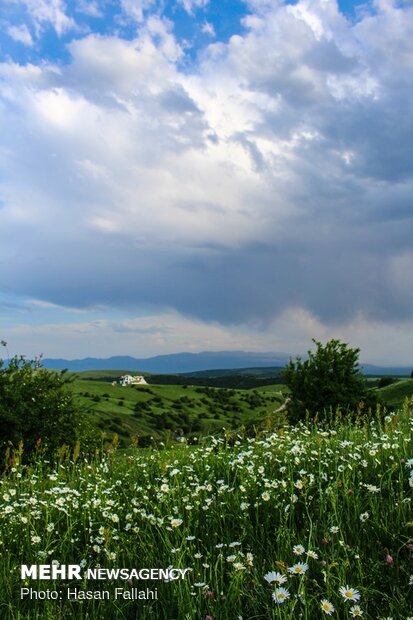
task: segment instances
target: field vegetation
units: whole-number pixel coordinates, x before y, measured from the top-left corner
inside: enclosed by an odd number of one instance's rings
[[[122,445],[127,446],[133,437],[141,447],[149,445],[157,441],[180,437],[185,437],[190,440],[195,436],[220,432],[223,428],[228,429],[246,428],[252,432],[266,425],[269,418],[283,420],[283,415],[274,413],[285,399],[285,387],[281,385],[274,385],[252,390],[240,390],[203,386],[181,385],[143,385],[122,387],[118,384],[113,385],[106,371],[104,381],[98,381],[87,373],[86,378],[77,378],[73,383],[73,389],[78,398],[85,415],[110,441],[114,433],[118,434]]]
[[[321,429],[309,423],[260,432],[254,438],[228,431],[225,436],[200,439],[198,446],[173,444],[169,449],[130,449],[127,455],[114,449],[96,458],[82,457],[78,449],[55,464],[46,463],[39,454],[31,465],[23,466],[19,453],[9,463],[1,481],[0,512],[1,557],[0,568],[0,604],[3,618],[17,620],[101,619],[238,620],[353,618],[406,620],[411,617],[413,582],[413,532],[412,509],[413,473],[411,412],[406,404],[405,409],[358,425],[337,419],[332,427]],[[184,581],[164,582],[27,582],[34,589],[57,589],[62,592],[62,601],[20,600],[20,564],[51,563],[75,563],[87,567],[175,567],[191,569]],[[66,598],[67,589],[113,589],[116,584],[127,589],[157,587],[159,594],[157,601],[99,600],[72,601]]]
[[[126,448],[133,439],[142,447],[182,437],[189,440],[201,434],[221,433],[223,429],[233,430],[237,429],[246,430],[252,434],[271,425],[286,422],[286,410],[278,411],[291,391],[286,385],[280,383],[263,385],[250,389],[221,388],[209,385],[204,386],[190,385],[190,377],[185,377],[188,383],[174,384],[169,382],[169,375],[166,384],[156,384],[157,376],[146,374],[147,386],[128,386],[112,385],[125,371],[91,371],[76,374],[72,386],[81,406],[83,416],[92,426],[105,435],[105,441],[111,443],[114,433],[118,434],[121,446]],[[369,394],[368,402],[381,402],[383,407],[389,410],[402,407],[405,400],[413,397],[413,381],[409,379],[394,380],[380,389],[376,378],[375,386],[365,391]],[[230,374],[231,382],[234,375]]]
[[[16,357],[0,367],[0,418],[2,458],[0,488],[0,617],[9,620],[276,620],[316,620],[328,616],[345,620],[361,616],[369,620],[413,620],[413,512],[413,380],[386,382],[367,390],[351,360],[348,376],[360,395],[380,406],[347,408],[338,382],[339,366],[323,375],[320,385],[332,399],[324,409],[311,410],[314,366],[290,363],[289,388],[277,384],[246,390],[209,386],[153,384],[123,387],[113,382],[122,373],[100,372],[74,376],[43,370],[39,364]],[[95,567],[137,569],[189,569],[183,581],[142,581],[136,577],[100,582],[84,576],[79,580],[21,581],[20,565],[80,565],[83,571]],[[155,600],[135,600],[132,595],[115,598],[116,586],[127,593],[150,588],[158,593]],[[20,595],[22,586],[37,592],[55,592],[56,599]],[[82,596],[82,592],[99,592],[110,591],[110,599]],[[292,425],[288,404],[301,420]],[[336,340],[337,352],[346,352]]]

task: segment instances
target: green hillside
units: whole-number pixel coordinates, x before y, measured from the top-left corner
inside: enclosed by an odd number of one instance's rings
[[[202,371],[193,373],[169,374],[157,374],[139,371],[139,374],[146,377],[148,382],[159,385],[178,385],[205,386],[221,388],[240,389],[253,389],[268,385],[280,384],[282,380],[280,376],[281,369],[264,369],[269,372],[260,372],[261,369],[252,369],[230,370],[222,370]],[[79,379],[88,379],[96,381],[102,381],[111,382],[118,379],[125,374],[130,374],[131,370],[95,370],[71,373]],[[134,370],[132,374],[137,374]]]
[[[96,372],[78,374],[73,382],[73,389],[78,397],[85,415],[110,440],[114,433],[118,434],[123,444],[129,444],[132,437],[138,437],[141,445],[147,444],[151,436],[160,439],[169,434],[189,436],[216,432],[224,427],[228,429],[261,427],[266,424],[269,417],[279,419],[281,414],[273,414],[283,401],[283,386],[268,386],[255,390],[235,390],[219,388],[173,385],[120,386],[119,384],[113,385],[110,380],[115,377],[113,372],[98,371],[107,381],[100,380]]]
[[[126,369],[124,370],[111,370],[92,370],[86,371],[69,373],[76,378],[84,380],[90,380],[106,382],[118,381],[120,377],[126,374],[130,374],[132,372]],[[138,373],[143,376],[148,376],[150,373],[140,372]],[[135,371],[133,374],[137,374]]]
[[[403,405],[406,398],[410,399],[413,398],[413,379],[405,379],[396,382],[390,385],[380,389],[378,391],[382,400],[390,407],[397,408]]]
[[[282,414],[275,412],[283,401],[286,388],[282,385],[264,385],[255,389],[232,389],[219,387],[170,384],[151,384],[140,386],[128,386],[112,385],[125,371],[100,370],[74,374],[73,388],[79,399],[82,410],[92,425],[105,435],[109,442],[115,433],[119,436],[122,445],[129,445],[132,439],[137,437],[139,445],[146,445],[151,442],[151,437],[158,441],[168,436],[191,436],[219,432],[222,428],[233,429],[244,427],[248,429],[265,427],[270,419],[273,423],[281,420]],[[390,408],[401,407],[406,397],[413,398],[413,380],[407,379],[398,381],[391,385],[377,390],[384,403]],[[145,378],[149,382],[157,377],[147,373]]]

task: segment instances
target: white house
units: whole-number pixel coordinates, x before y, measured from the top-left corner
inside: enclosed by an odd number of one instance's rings
[[[122,386],[131,385],[147,385],[147,383],[144,377],[140,376],[125,375],[121,377],[119,381]]]

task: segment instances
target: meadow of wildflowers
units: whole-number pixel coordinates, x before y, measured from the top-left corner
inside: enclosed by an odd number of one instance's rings
[[[126,454],[113,451],[100,458],[61,460],[56,466],[40,461],[23,467],[16,458],[2,475],[0,490],[0,617],[21,620],[73,618],[106,619],[230,620],[350,618],[408,620],[413,618],[413,518],[412,509],[413,477],[413,421],[407,405],[403,410],[389,415],[383,420],[355,427],[343,422],[327,430],[304,425],[265,432],[253,438],[236,435],[203,439],[198,446],[179,445],[160,449],[132,449]],[[180,581],[97,583],[55,581],[21,583],[20,564],[80,564],[85,567],[168,568],[191,568],[186,578]],[[66,600],[20,600],[22,584],[38,590],[60,590],[77,587],[86,590],[113,589],[117,584],[125,588],[157,588],[158,600]]]

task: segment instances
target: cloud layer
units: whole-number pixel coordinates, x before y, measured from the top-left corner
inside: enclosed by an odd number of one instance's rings
[[[60,0],[24,1],[32,26],[9,24],[9,36],[29,47],[47,26],[60,36],[73,32],[66,44],[67,60],[20,64],[9,57],[0,66],[0,257],[7,269],[0,272],[0,292],[78,308],[100,305],[130,313],[149,307],[158,312],[173,311],[194,319],[224,325],[268,326],[295,307],[327,325],[337,326],[359,320],[393,323],[413,320],[412,192],[413,188],[412,127],[413,9],[387,1],[377,2],[352,22],[341,13],[334,0],[302,0],[293,6],[258,0],[248,2],[241,33],[198,50],[195,62],[187,62],[187,42],[177,36],[174,23],[159,13],[154,2],[121,2],[122,20],[128,20],[133,33],[128,39],[114,32],[104,34],[81,30]],[[188,13],[207,8],[206,1],[181,2]]]

